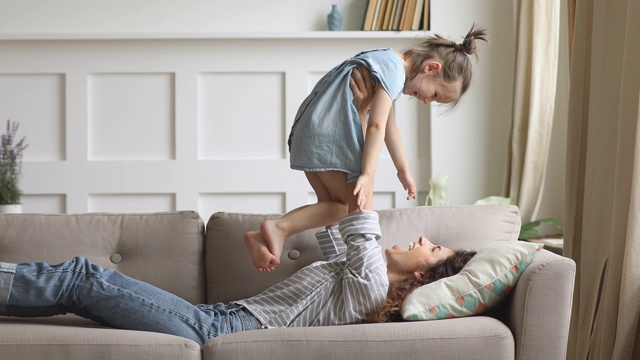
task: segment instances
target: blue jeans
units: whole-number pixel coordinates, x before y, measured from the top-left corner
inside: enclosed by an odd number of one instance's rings
[[[16,264],[0,263],[0,315],[27,317],[51,316],[70,312],[108,326],[117,328],[165,333],[192,339],[202,346],[211,338],[230,333],[261,328],[253,315],[241,306],[236,304],[194,305],[177,296],[151,285],[126,276],[118,271],[103,268],[91,263],[87,258],[77,257],[72,260],[56,265],[51,265],[44,263],[24,263]]]

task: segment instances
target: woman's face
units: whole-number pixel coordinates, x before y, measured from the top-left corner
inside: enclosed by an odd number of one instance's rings
[[[387,267],[389,272],[393,272],[399,274],[411,274],[422,271],[427,267],[432,265],[453,255],[454,253],[451,249],[438,245],[433,245],[426,237],[421,236],[418,241],[409,243],[408,248],[404,249],[397,245],[385,250],[385,254],[387,261]]]

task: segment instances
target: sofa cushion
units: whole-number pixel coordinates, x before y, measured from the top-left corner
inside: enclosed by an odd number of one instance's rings
[[[205,302],[203,253],[204,233],[204,224],[198,213],[191,211],[137,214],[93,213],[67,215],[53,214],[1,214],[0,220],[0,261],[12,262],[42,261],[54,264],[79,256],[85,256],[95,263],[104,267],[118,270],[137,279],[150,283],[175,294],[193,303],[199,304]]]
[[[420,287],[409,294],[403,302],[402,315],[405,320],[428,320],[461,317],[479,314],[484,312],[501,302],[511,291],[515,285],[520,275],[533,260],[542,248],[542,244],[537,244],[518,241],[509,241],[492,244],[480,250],[464,267],[460,273]]]
[[[514,338],[508,327],[498,320],[482,316],[442,321],[386,323],[382,324],[367,324],[302,328],[286,328],[251,331],[231,334],[212,339],[203,348],[203,359],[307,359],[311,358],[336,360],[407,359],[427,359],[456,360],[463,359],[486,360],[507,360],[515,358]]]
[[[380,244],[384,248],[397,244],[403,247],[407,246],[409,241],[417,241],[421,235],[426,236],[432,243],[446,246],[453,249],[478,250],[496,241],[516,240],[520,231],[521,221],[519,209],[514,205],[453,205],[449,206],[423,206],[410,208],[378,210],[383,234]]]

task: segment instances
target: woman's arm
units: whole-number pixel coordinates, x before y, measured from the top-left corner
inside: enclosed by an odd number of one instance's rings
[[[354,105],[358,112],[363,132],[363,136],[366,136],[367,123],[368,113],[371,107],[374,93],[373,84],[371,78],[370,71],[365,67],[353,68],[350,80],[350,84],[354,97]]]
[[[383,273],[386,278],[386,263],[382,254],[381,248],[378,242],[381,238],[382,234],[379,222],[379,214],[374,211],[365,210],[351,212],[341,219],[339,226],[339,231],[346,246],[345,276],[353,276],[357,278],[365,278],[374,273]]]
[[[334,226],[328,229],[325,229],[316,233],[315,235],[318,242],[321,250],[327,261],[332,262],[330,261],[344,260],[347,249],[345,244],[342,238],[338,228]]]
[[[378,213],[374,211],[353,211],[343,218],[340,223],[340,231],[347,247],[345,264],[341,278],[341,290],[342,302],[346,305],[336,310],[341,312],[340,316],[348,321],[345,323],[357,323],[361,321],[370,313],[380,306],[386,297],[389,284],[386,263],[378,241],[381,237],[381,232]]]
[[[399,130],[396,123],[393,107],[390,111],[387,122],[385,138],[385,142],[397,171],[397,175],[404,188],[408,193],[407,200],[414,199],[416,198],[416,185],[411,173]]]

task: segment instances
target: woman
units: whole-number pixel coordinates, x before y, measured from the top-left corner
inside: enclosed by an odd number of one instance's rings
[[[49,316],[71,312],[110,327],[166,333],[192,339],[202,346],[211,338],[235,332],[268,328],[351,324],[366,321],[400,321],[399,311],[403,297],[417,286],[457,273],[474,253],[455,251],[431,243],[424,237],[410,243],[407,250],[396,246],[385,250],[386,265],[377,241],[381,236],[377,212],[364,210],[352,212],[342,219],[339,226],[321,231],[316,235],[327,260],[310,264],[282,282],[253,297],[225,304],[194,305],[174,295],[146,283],[130,278],[115,270],[104,269],[81,257],[56,265],[41,263],[0,264],[0,315],[25,317]]]

